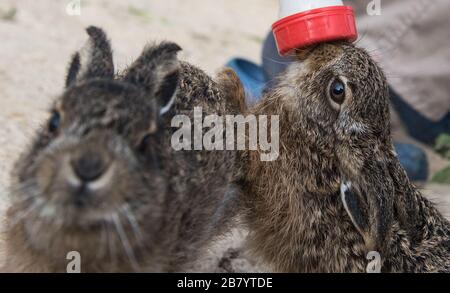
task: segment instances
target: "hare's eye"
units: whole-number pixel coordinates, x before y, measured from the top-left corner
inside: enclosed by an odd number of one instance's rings
[[[336,103],[338,104],[342,104],[344,102],[345,98],[345,85],[341,80],[337,79],[331,83],[329,91],[330,98]]]
[[[60,115],[57,111],[54,111],[50,119],[48,124],[48,128],[49,132],[53,133],[57,131],[59,129],[60,123],[61,118]]]
[[[149,145],[151,141],[152,135],[150,134],[146,134],[142,139],[138,147],[139,152],[144,153]]]

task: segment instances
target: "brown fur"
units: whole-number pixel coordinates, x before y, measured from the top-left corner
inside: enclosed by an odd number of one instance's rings
[[[221,88],[222,92],[226,93],[227,99],[235,108],[236,113],[245,113],[247,110],[245,99],[245,91],[238,77],[234,71],[230,68],[226,68],[222,71],[221,71],[216,79]]]
[[[119,76],[114,76],[111,47],[102,30],[91,27],[87,30],[90,36],[88,56],[76,53],[69,68],[65,91],[58,99],[52,112],[58,112],[61,118],[58,129],[51,132],[46,125],[39,130],[34,141],[17,163],[13,171],[12,206],[8,212],[6,239],[7,246],[5,272],[65,272],[67,263],[66,256],[69,251],[78,251],[81,255],[81,272],[166,272],[181,271],[198,256],[209,242],[226,230],[233,216],[235,198],[231,184],[235,153],[228,151],[215,152],[201,151],[174,151],[170,142],[174,130],[171,126],[171,119],[175,114],[182,113],[191,117],[194,106],[201,106],[206,114],[236,114],[240,102],[230,100],[232,92],[226,92],[223,85],[237,80],[229,69],[220,75],[219,83],[214,81],[198,68],[178,60],[175,54],[181,49],[174,43],[165,43],[147,47],[137,61]],[[111,177],[100,189],[75,189],[68,182],[72,167],[64,161],[70,159],[81,165],[86,176],[96,168],[93,153],[105,170],[113,170]],[[160,114],[162,108],[169,103],[175,92],[175,101],[166,113]],[[76,160],[83,155],[88,155],[89,161],[82,164]]]
[[[242,202],[245,218],[250,230],[249,244],[255,254],[274,266],[274,270],[282,272],[364,272],[369,262],[366,258],[367,252],[375,250],[381,253],[382,272],[425,272],[450,271],[450,225],[409,181],[394,153],[390,134],[388,88],[383,72],[365,51],[347,43],[339,42],[319,45],[297,54],[299,61],[293,64],[280,76],[277,84],[265,94],[260,103],[250,110],[251,114],[280,115],[280,156],[275,162],[260,162],[258,152],[250,151],[243,154],[241,159],[243,175],[239,182],[243,190]],[[346,88],[344,104],[338,105],[329,98],[328,85],[338,77],[344,81]],[[353,184],[347,199],[348,211],[341,199],[340,187],[345,181]]]

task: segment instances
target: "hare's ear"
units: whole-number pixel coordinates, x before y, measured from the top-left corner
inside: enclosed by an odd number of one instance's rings
[[[353,187],[350,181],[346,181],[341,184],[341,199],[348,214],[351,220],[358,231],[365,239],[368,238],[369,224],[369,213],[367,203],[361,196],[360,192]]]
[[[388,170],[376,162],[356,178],[343,182],[341,186],[341,198],[345,208],[351,220],[356,228],[363,237],[369,250],[373,250],[382,251],[386,248],[390,234],[393,218],[393,213],[394,187],[389,175]]]
[[[389,169],[390,175],[393,181],[396,190],[401,190],[401,196],[396,197],[394,203],[397,218],[402,228],[406,229],[408,233],[410,233],[413,239],[416,232],[417,234],[416,222],[420,215],[419,214],[421,209],[418,205],[418,201],[416,200],[420,193],[417,191],[411,183],[406,172],[400,163],[397,156],[390,161],[389,165]]]
[[[219,87],[226,100],[230,102],[230,104],[235,112],[239,114],[246,113],[247,111],[247,107],[245,99],[245,90],[239,78],[233,69],[229,68],[225,68],[219,73],[215,80]]]
[[[86,29],[89,36],[89,39],[86,45],[82,48],[80,52],[75,53],[70,64],[66,80],[66,88],[78,81],[93,78],[103,78],[112,79],[114,76],[114,67],[111,47],[106,35],[100,28],[91,26]]]
[[[181,49],[176,43],[164,42],[156,46],[147,47],[141,55],[126,72],[123,79],[127,82],[131,83],[144,89],[150,95],[156,98],[160,106],[160,115],[164,114],[169,110],[173,103],[176,95],[176,91],[178,87],[180,71],[180,64],[177,58],[177,54]]]

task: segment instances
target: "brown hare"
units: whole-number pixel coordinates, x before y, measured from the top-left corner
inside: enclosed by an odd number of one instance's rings
[[[81,272],[167,272],[182,271],[215,236],[224,232],[232,218],[232,212],[236,197],[231,184],[235,152],[175,151],[171,146],[171,118],[178,113],[192,115],[194,106],[201,106],[206,113],[233,114],[239,109],[239,101],[232,100],[236,96],[226,84],[233,86],[237,78],[231,70],[225,70],[215,82],[198,68],[177,60],[178,45],[167,42],[147,47],[136,61],[120,75],[115,74],[110,44],[101,28],[89,27],[87,31],[90,37],[87,50],[75,54],[70,65],[64,92],[55,102],[46,125],[39,130],[33,143],[16,164],[13,174],[15,181],[11,190],[12,203],[7,215],[7,262],[2,270],[12,272],[65,272],[67,263],[66,254],[74,250],[81,255]]]
[[[369,252],[376,251],[381,255],[381,272],[450,272],[450,224],[410,182],[396,157],[391,140],[390,127],[388,86],[383,72],[364,50],[344,42],[334,42],[315,46],[296,52],[297,59],[279,78],[276,84],[264,94],[261,102],[249,110],[253,114],[280,115],[280,152],[278,160],[271,162],[260,162],[257,150],[245,152],[241,160],[243,173],[239,183],[243,191],[242,202],[245,209],[245,220],[250,230],[249,245],[253,252],[272,265],[277,272],[365,272],[369,262],[366,258]]]

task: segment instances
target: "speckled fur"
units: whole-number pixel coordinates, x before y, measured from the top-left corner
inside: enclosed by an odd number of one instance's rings
[[[243,191],[243,202],[245,218],[250,230],[249,245],[255,254],[271,264],[276,272],[365,272],[369,262],[366,258],[367,252],[375,250],[381,253],[382,272],[450,272],[450,224],[419,192],[409,181],[394,153],[390,133],[388,89],[384,74],[365,51],[347,43],[338,42],[319,45],[297,53],[298,61],[293,64],[280,76],[276,85],[266,93],[259,104],[249,110],[252,114],[280,115],[280,157],[275,162],[260,162],[258,152],[245,152],[242,159],[243,176],[240,181]],[[340,195],[340,185],[345,182],[351,182],[353,195],[359,200],[359,205],[350,213],[360,213],[362,224],[359,230],[346,211]],[[347,92],[345,101],[341,106],[332,104],[327,94],[328,86],[335,77],[340,77],[346,84]]]
[[[131,271],[164,272],[182,271],[214,237],[225,231],[233,217],[232,210],[235,200],[231,180],[235,154],[228,151],[215,152],[201,151],[174,151],[170,144],[171,135],[177,129],[170,126],[171,118],[180,113],[192,116],[194,106],[202,106],[205,113],[223,114],[237,114],[240,101],[232,100],[240,95],[224,90],[227,84],[234,84],[237,79],[233,71],[227,69],[219,75],[218,82],[214,81],[198,68],[177,60],[176,53],[181,49],[174,43],[164,43],[147,47],[137,61],[120,75],[115,75],[109,42],[101,29],[89,27],[90,39],[86,58],[82,53],[75,53],[67,77],[67,88],[55,103],[54,109],[61,113],[61,126],[57,133],[50,133],[45,126],[39,130],[34,141],[17,163],[13,172],[12,205],[8,212],[7,251],[7,262],[3,270],[11,272],[65,272],[67,263],[66,254],[70,251],[78,251],[81,255],[81,268],[83,272],[127,272]],[[93,150],[99,152],[113,162],[117,168],[107,188],[92,195],[86,207],[77,209],[71,201],[73,194],[58,174],[64,173],[59,164],[63,157]],[[177,87],[175,102],[168,112],[160,116],[159,111],[166,103]],[[113,215],[120,221],[128,242],[128,249],[115,226]],[[145,134],[151,134],[150,142],[144,152],[137,151]],[[23,215],[38,199],[46,203]],[[50,206],[57,208],[50,216],[44,214],[43,209]],[[100,219],[89,221],[85,217],[89,212]],[[120,210],[125,205],[127,212]]]

